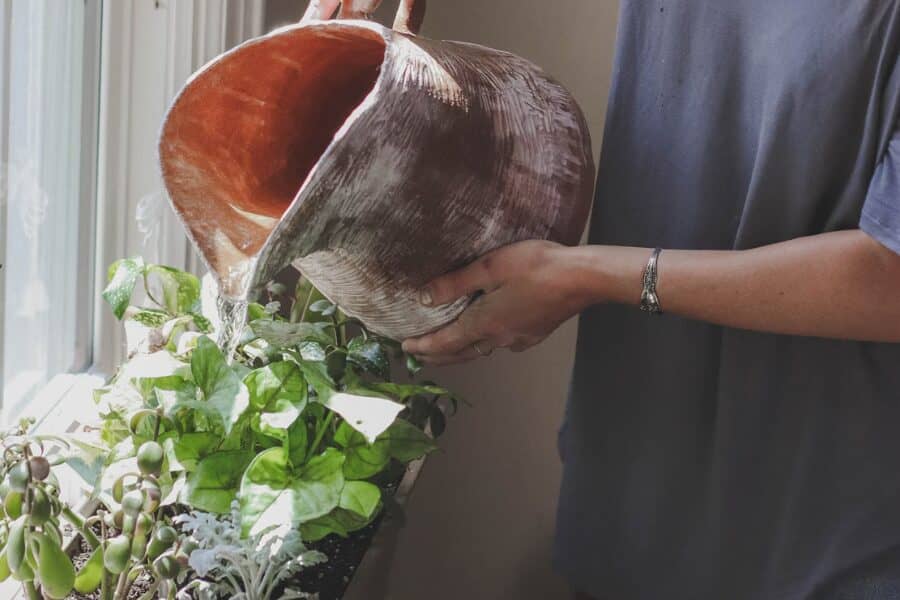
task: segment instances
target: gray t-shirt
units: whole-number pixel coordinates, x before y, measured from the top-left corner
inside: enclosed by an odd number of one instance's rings
[[[762,334],[714,326],[666,315],[655,319],[627,306],[597,306],[583,314],[568,408],[559,441],[565,469],[559,507],[556,565],[580,589],[599,598],[619,600],[791,600],[811,597],[867,565],[880,564],[900,581],[900,344],[862,343]],[[592,243],[687,249],[744,249],[823,232],[859,227],[900,254],[900,0],[622,0],[616,61],[590,238]]]

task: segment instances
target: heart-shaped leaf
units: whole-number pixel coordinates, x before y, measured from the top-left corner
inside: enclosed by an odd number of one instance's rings
[[[348,353],[348,360],[362,368],[363,370],[377,375],[383,378],[389,377],[389,371],[390,367],[388,355],[383,345],[377,340],[373,338],[365,338],[361,336],[355,338],[350,341],[347,347]]]
[[[249,392],[249,399],[251,408],[263,412],[284,412],[293,407],[296,412],[296,418],[305,406],[307,399],[307,384],[298,366],[294,362],[283,361],[274,363],[253,371],[245,377],[244,382]],[[289,426],[294,420],[290,420],[283,428]]]
[[[129,305],[137,280],[143,276],[145,267],[143,260],[139,258],[118,260],[109,268],[108,275],[109,283],[101,294],[104,300],[109,303],[116,317],[121,319]]]
[[[397,420],[386,432],[385,437],[390,443],[390,455],[403,463],[407,463],[422,457],[437,449],[434,441],[421,430],[404,420]]]
[[[384,434],[373,443],[369,444],[362,434],[350,427],[347,423],[343,422],[338,428],[334,438],[335,443],[344,448],[345,460],[343,467],[344,476],[348,479],[367,479],[381,472],[388,464],[390,460],[390,440],[384,438]]]
[[[255,534],[273,525],[282,524],[287,520],[296,525],[326,515],[339,504],[344,481],[341,469],[345,457],[336,449],[328,449],[322,454],[311,459],[296,476],[291,475],[288,457],[283,448],[272,448],[259,454],[246,469],[240,490],[241,520],[244,534]]]
[[[249,406],[249,392],[239,376],[230,368],[218,346],[209,337],[202,337],[197,340],[197,345],[192,354],[191,361],[191,369],[194,380],[203,393],[206,402],[221,416],[226,434],[230,432],[234,425]]]
[[[163,294],[163,303],[168,311],[174,314],[183,314],[193,309],[200,299],[201,288],[199,279],[192,274],[169,267],[158,265],[150,265],[147,270],[148,275],[155,275],[160,282]]]
[[[371,483],[363,481],[346,481],[344,485],[339,503],[339,507],[352,512],[358,515],[364,519],[370,519],[375,513],[381,502],[381,492],[379,488]]]
[[[378,436],[386,430],[393,423],[400,412],[405,409],[404,405],[384,398],[354,394],[343,392],[333,392],[324,397],[319,396],[319,401],[331,410],[339,414],[352,427],[361,433],[369,443],[374,443]]]
[[[331,332],[332,324],[327,322],[313,323],[304,322],[298,323],[292,323],[267,319],[258,319],[250,321],[250,327],[253,333],[274,345],[287,348],[295,346],[305,341],[313,341],[325,344],[334,343],[334,338]]]
[[[253,458],[252,451],[237,450],[212,453],[197,463],[196,471],[189,473],[183,495],[184,500],[194,508],[208,512],[222,514],[228,513],[240,486],[245,469]]]

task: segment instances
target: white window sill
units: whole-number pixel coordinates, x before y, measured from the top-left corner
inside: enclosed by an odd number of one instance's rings
[[[93,401],[93,390],[104,385],[107,376],[91,371],[83,373],[57,375],[44,386],[31,403],[15,416],[4,413],[1,421],[10,427],[21,418],[35,418],[35,430],[43,433],[65,433],[76,417],[97,414]]]

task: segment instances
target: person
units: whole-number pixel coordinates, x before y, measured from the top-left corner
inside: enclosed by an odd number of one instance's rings
[[[564,247],[539,240],[504,247],[428,285],[419,296],[425,305],[439,305],[481,291],[455,322],[429,335],[404,341],[404,349],[431,364],[463,362],[505,347],[520,352],[538,343],[565,321],[581,312],[575,366],[559,445],[563,463],[555,555],[556,566],[587,598],[624,600],[788,600],[812,598],[882,600],[900,598],[900,40],[900,2],[893,0],[796,0],[788,3],[726,0],[622,0],[615,63],[588,246]]]

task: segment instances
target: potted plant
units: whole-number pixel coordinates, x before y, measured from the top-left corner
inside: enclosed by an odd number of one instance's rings
[[[339,598],[355,564],[329,570],[325,566],[343,543],[363,550],[408,465],[430,453],[445,425],[445,408],[455,410],[457,399],[433,382],[392,382],[391,359],[401,358],[412,377],[420,367],[412,357],[404,356],[397,343],[368,332],[301,279],[293,289],[279,282],[266,285],[267,304],[249,304],[233,335],[220,335],[224,349],[213,337],[231,329],[215,309],[216,293],[191,274],[129,258],[111,266],[104,296],[127,330],[128,358],[107,385],[95,391],[99,422],[86,433],[65,437],[30,434],[26,423],[2,437],[0,547],[0,579],[18,578],[28,598],[96,597],[101,599],[148,598]],[[66,463],[89,483],[96,508],[85,518],[62,501],[55,469]],[[141,283],[148,306],[134,306],[131,299]]]

